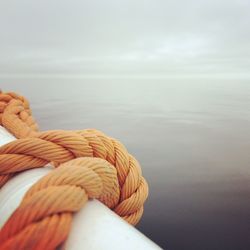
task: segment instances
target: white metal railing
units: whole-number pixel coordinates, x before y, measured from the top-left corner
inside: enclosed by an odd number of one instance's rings
[[[73,250],[87,249],[90,250],[104,250],[108,249],[113,250],[122,249],[149,250],[159,249],[161,248],[136,229],[122,219],[112,211],[97,200],[90,200],[82,209],[73,216],[73,223],[70,234],[65,245],[66,249]],[[43,168],[33,169],[22,172],[8,181],[0,191],[0,228],[4,224],[12,213],[17,207],[26,192],[32,184],[51,171],[51,167],[46,166]],[[0,146],[17,139],[6,130],[6,129],[0,126]]]

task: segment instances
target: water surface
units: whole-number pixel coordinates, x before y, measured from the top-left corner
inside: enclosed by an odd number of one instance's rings
[[[164,248],[176,250],[184,249],[201,250],[246,250],[250,249],[250,123],[250,81],[244,80],[220,80],[212,79],[208,80],[198,79],[194,80],[154,79],[113,79],[41,78],[0,78],[0,87],[4,90],[11,90],[19,92],[26,96],[30,100],[34,114],[42,130],[53,129],[72,129],[95,128],[99,129],[123,142],[131,153],[135,155],[142,165],[144,175],[149,182],[150,190],[150,195],[145,207],[145,214],[138,227],[146,235]]]

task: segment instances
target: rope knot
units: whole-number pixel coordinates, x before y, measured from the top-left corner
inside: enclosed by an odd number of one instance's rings
[[[12,100],[19,100],[22,104],[23,108],[30,111],[30,108],[28,100],[24,97],[16,94],[17,93],[9,92],[5,93],[0,90],[0,123],[2,126],[2,114],[3,114],[5,109]]]
[[[34,135],[38,130],[38,126],[33,117],[32,118],[32,114],[28,100],[24,97],[11,92],[7,93],[0,92],[0,125],[4,126],[5,128],[18,138],[22,138]]]
[[[0,90],[0,123],[19,139],[0,147],[0,186],[4,185],[11,177],[20,172],[29,169],[42,167],[49,163],[53,165],[54,170],[34,184],[27,192],[20,205],[7,221],[0,233],[0,249],[55,249],[65,241],[69,232],[73,213],[78,211],[90,197],[99,200],[128,222],[134,225],[140,220],[143,212],[143,206],[148,194],[148,185],[142,175],[140,164],[127,150],[124,145],[117,140],[108,136],[97,130],[91,129],[72,131],[58,130],[39,132],[35,121],[32,117],[28,102],[25,98],[12,93],[3,94]],[[48,237],[46,230],[50,230],[52,237]]]

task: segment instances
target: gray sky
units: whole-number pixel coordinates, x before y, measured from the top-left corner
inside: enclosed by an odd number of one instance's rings
[[[64,1],[46,0],[41,1],[27,0],[0,0],[0,76],[37,75],[102,76],[196,76],[200,75],[209,76],[230,76],[250,78],[250,17],[249,13],[250,7],[250,0],[195,0],[185,1],[175,0],[171,1],[165,0],[107,0],[103,1],[87,0]]]

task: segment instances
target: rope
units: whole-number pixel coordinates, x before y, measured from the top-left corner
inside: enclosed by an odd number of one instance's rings
[[[0,124],[19,139],[0,147],[0,188],[11,178],[22,171],[34,168],[39,168],[49,163],[54,166],[54,170],[42,178],[29,189],[18,208],[13,213],[0,231],[0,249],[55,249],[63,245],[69,233],[73,214],[81,209],[88,199],[96,198],[103,203],[132,225],[136,225],[142,216],[144,203],[148,195],[148,186],[142,175],[140,166],[136,159],[128,153],[123,144],[97,130],[92,129],[73,131],[58,130],[39,132],[37,124],[32,116],[29,104],[25,98],[14,93],[4,93],[0,91]]]

